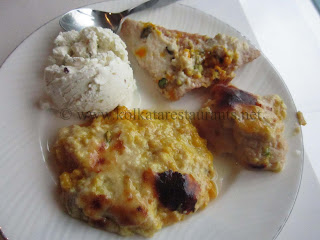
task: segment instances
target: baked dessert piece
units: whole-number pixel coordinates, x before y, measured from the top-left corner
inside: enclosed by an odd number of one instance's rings
[[[152,235],[163,227],[184,219],[187,215],[204,208],[217,194],[216,186],[212,179],[214,175],[212,154],[208,151],[205,140],[199,137],[196,129],[189,121],[184,118],[180,120],[169,114],[164,120],[163,115],[146,112],[130,111],[123,107],[119,107],[104,118],[100,117],[83,126],[75,125],[61,129],[54,148],[60,172],[61,197],[67,211],[72,217],[81,219],[94,226],[123,235],[139,234],[148,237]]]
[[[165,97],[171,100],[177,100],[185,94],[193,89],[203,87],[208,87],[213,83],[228,83],[233,79],[235,75],[234,71],[239,67],[253,60],[259,56],[260,52],[246,42],[241,41],[237,38],[218,33],[214,38],[197,34],[193,34],[174,30],[169,30],[163,27],[155,25],[151,23],[138,22],[131,19],[127,19],[123,22],[120,34],[121,38],[124,40],[129,50],[133,52],[140,66],[147,71],[158,85],[158,88]]]
[[[201,136],[207,139],[216,154],[232,154],[236,160],[248,167],[259,169],[274,171],[280,171],[283,167],[287,150],[287,146],[283,135],[284,129],[284,120],[286,116],[286,107],[281,98],[277,95],[273,95],[261,97],[241,90],[233,86],[228,86],[219,84],[212,87],[211,91],[212,95],[212,99],[207,102],[200,111],[199,118],[195,122]]]

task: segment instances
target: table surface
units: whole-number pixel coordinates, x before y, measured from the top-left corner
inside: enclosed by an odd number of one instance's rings
[[[319,183],[320,175],[320,164],[316,155],[317,145],[316,136],[320,136],[320,128],[317,124],[320,120],[320,94],[317,94],[320,84],[316,76],[320,76],[320,21],[319,15],[311,0],[226,0],[222,1],[216,0],[182,0],[183,3],[190,5],[213,15],[228,23],[237,29],[259,46],[281,74],[294,98],[297,108],[303,112],[308,124],[303,130],[306,156],[304,166],[304,171],[300,191],[294,208],[285,226],[277,239],[286,240],[306,239],[310,240],[319,239],[320,231],[318,224],[320,220],[320,187]],[[67,1],[59,0],[52,1],[48,0],[16,0],[12,1],[0,0],[0,30],[3,34],[0,43],[0,65],[4,62],[7,57],[26,37],[49,20],[69,10],[100,1],[98,0],[71,0]]]

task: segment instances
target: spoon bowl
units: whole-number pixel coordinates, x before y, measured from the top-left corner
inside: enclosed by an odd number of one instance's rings
[[[112,13],[94,10],[87,8],[83,8],[79,9],[75,9],[63,15],[59,22],[61,27],[65,30],[68,31],[72,30],[81,31],[83,28],[93,26],[105,28],[108,28],[115,32],[118,30],[121,21],[126,15],[127,17],[126,11],[123,13]]]
[[[117,32],[121,23],[122,19],[130,14],[149,8],[160,2],[159,0],[150,0],[133,8],[117,13],[105,12],[97,10],[93,10],[88,8],[83,8],[72,10],[63,15],[60,19],[59,23],[62,28],[67,31],[75,30],[80,32],[83,28],[93,26],[107,28],[111,29],[113,32]],[[161,6],[163,6],[176,1],[177,0],[161,0]]]

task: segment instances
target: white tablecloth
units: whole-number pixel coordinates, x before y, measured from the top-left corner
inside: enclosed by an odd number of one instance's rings
[[[298,240],[302,239],[315,240],[320,239],[320,229],[319,225],[320,219],[320,189],[318,179],[320,179],[320,163],[317,156],[318,144],[315,136],[320,136],[320,128],[318,124],[320,120],[320,97],[318,93],[320,85],[319,81],[320,71],[320,18],[310,0],[229,0],[181,0],[186,4],[191,5],[217,17],[233,26],[258,45],[275,66],[283,77],[291,92],[299,109],[304,112],[308,124],[303,130],[306,153],[309,157],[305,159],[303,178],[299,194],[295,206],[287,223],[277,239],[284,240]],[[31,33],[51,19],[69,10],[92,3],[98,2],[100,0],[71,0],[67,1],[59,0],[0,0],[0,29],[1,33],[0,50],[0,65],[9,54]]]

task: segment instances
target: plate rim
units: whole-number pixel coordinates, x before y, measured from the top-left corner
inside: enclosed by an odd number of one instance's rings
[[[297,112],[297,109],[296,104],[290,91],[287,85],[282,76],[279,72],[278,70],[264,53],[260,48],[260,47],[255,44],[238,30],[237,29],[226,22],[213,15],[196,8],[193,6],[185,5],[178,2],[178,4],[179,4],[185,7],[191,8],[198,11],[202,12],[204,14],[221,22],[228,26],[230,28],[237,32],[247,41],[253,46],[260,51],[262,57],[264,57],[268,63],[279,77],[279,78],[284,86],[289,95],[294,107],[295,112]],[[301,133],[301,137],[302,151],[301,153],[302,159],[300,167],[301,169],[299,178],[299,182],[291,208],[286,217],[283,221],[282,225],[280,226],[278,230],[273,237],[272,240],[274,240],[278,237],[285,226],[289,218],[290,217],[295,205],[300,191],[303,173],[304,169],[305,153],[304,143],[301,125],[299,125],[299,130]],[[252,30],[251,26],[249,25],[250,29]],[[253,34],[255,36],[254,31]],[[259,45],[258,41],[257,42]]]

